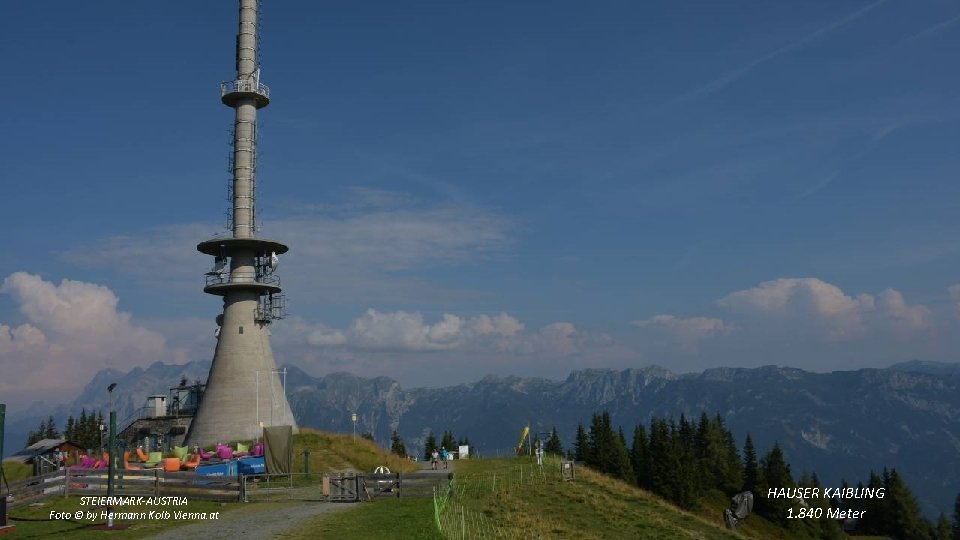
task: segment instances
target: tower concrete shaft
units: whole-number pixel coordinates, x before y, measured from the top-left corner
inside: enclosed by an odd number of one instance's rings
[[[269,104],[269,89],[260,82],[257,48],[259,0],[240,0],[240,19],[236,45],[236,80],[221,83],[221,102],[235,110],[233,135],[230,228],[231,236],[201,242],[196,249],[215,258],[214,268],[206,274],[205,293],[223,296],[223,314],[218,317],[217,343],[205,391],[186,438],[188,444],[208,444],[260,437],[263,426],[296,424],[286,397],[284,380],[277,369],[270,343],[269,324],[284,315],[284,303],[279,280],[274,273],[279,255],[287,253],[287,246],[278,242],[256,237],[255,218],[257,111]]]

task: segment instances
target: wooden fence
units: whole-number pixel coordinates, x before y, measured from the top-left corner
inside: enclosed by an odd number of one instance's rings
[[[356,502],[385,497],[431,497],[435,488],[447,489],[453,474],[424,473],[365,475],[352,473],[316,475],[310,476],[299,474],[288,475],[206,476],[190,472],[167,472],[157,469],[132,471],[124,470],[115,472],[113,496],[177,496],[198,499],[229,501],[245,501],[275,499],[294,499],[336,502]],[[107,471],[98,469],[66,469],[11,482],[8,490],[6,485],[0,485],[0,496],[7,497],[9,509],[54,496],[85,495],[103,496],[107,494]]]
[[[158,469],[137,471],[122,470],[115,473],[113,496],[182,496],[191,499],[234,501],[240,500],[242,482],[236,477],[221,477],[197,475],[191,472],[166,472]],[[52,496],[87,495],[106,495],[108,486],[107,471],[94,469],[65,469],[8,483],[9,491],[6,485],[0,486],[0,496],[7,497],[9,509]]]

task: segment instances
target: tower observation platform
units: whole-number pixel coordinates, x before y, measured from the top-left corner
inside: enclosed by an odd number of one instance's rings
[[[200,242],[196,247],[199,252],[214,257],[214,267],[205,274],[204,292],[223,298],[223,313],[217,317],[216,346],[205,393],[186,437],[186,444],[205,444],[259,438],[264,426],[285,425],[296,426],[271,348],[269,326],[273,321],[285,317],[286,305],[279,278],[275,273],[279,263],[279,256],[287,253],[289,247],[279,241],[257,237],[255,206],[256,199],[257,111],[270,103],[270,89],[260,81],[258,34],[259,0],[239,0],[239,29],[236,41],[236,79],[220,83],[221,102],[234,110],[231,153],[229,157],[229,235]]]

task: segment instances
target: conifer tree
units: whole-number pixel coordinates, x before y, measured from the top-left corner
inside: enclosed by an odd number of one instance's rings
[[[784,526],[790,523],[787,510],[793,502],[782,498],[768,498],[766,494],[770,488],[789,488],[795,486],[792,477],[789,466],[786,462],[784,455],[778,443],[775,443],[772,449],[761,459],[758,469],[758,486],[759,496],[757,502],[758,512],[771,520]]]
[[[897,538],[907,538],[919,540],[931,539],[934,534],[929,522],[923,518],[918,502],[896,469],[891,469],[885,483],[886,490],[884,499],[889,513],[889,527],[885,534]]]
[[[635,428],[634,433],[633,444],[631,450],[631,456],[634,473],[636,477],[636,483],[640,488],[650,489],[650,450],[645,428],[643,424],[638,424]]]
[[[403,457],[407,456],[405,445],[399,434],[397,430],[393,430],[391,437],[391,453]]]
[[[744,454],[743,458],[744,464],[744,475],[743,490],[756,491],[759,479],[759,471],[757,457],[753,442],[751,437],[748,432],[744,446]]]
[[[718,487],[726,493],[740,492],[743,484],[744,469],[733,433],[726,426],[718,411],[714,419],[715,429],[719,432],[722,439],[722,455],[719,459],[722,469],[720,474]]]
[[[953,516],[952,527],[952,533],[953,537],[952,540],[960,540],[960,494],[958,494],[955,500]]]
[[[699,465],[695,457],[695,431],[693,425],[681,414],[680,423],[676,424],[671,420],[670,425],[672,457],[670,464],[674,471],[674,481],[667,497],[680,506],[690,508],[695,504],[696,495],[702,488],[698,477]]]
[[[433,433],[431,431],[426,439],[425,446],[425,455],[424,459],[427,461],[431,461],[431,456],[434,450],[438,450],[436,439]]]
[[[67,440],[74,441],[76,440],[75,431],[75,420],[73,416],[69,415],[67,419],[64,432],[64,436]]]
[[[449,451],[454,448],[455,440],[452,431],[447,431],[445,430],[442,438],[440,446],[447,449]]]
[[[938,519],[936,527],[936,540],[952,540],[952,529],[951,524],[946,515],[942,512],[941,512]]]
[[[563,456],[563,447],[557,431],[556,427],[554,426],[545,444],[544,451],[548,454]]]
[[[674,455],[670,439],[670,431],[666,420],[655,418],[651,420],[649,451],[650,452],[649,485],[651,490],[663,496],[669,496],[672,490],[671,486],[676,475],[677,468],[675,464],[677,457]]]
[[[56,439],[60,437],[60,434],[56,428],[56,424],[52,415],[49,415],[47,421],[46,428],[43,434],[43,438],[50,439]]]
[[[613,464],[614,456],[614,436],[610,424],[609,412],[605,411],[601,414],[592,414],[591,426],[588,434],[589,444],[589,451],[586,457],[586,461],[587,465],[599,471],[607,474],[611,474],[614,468]]]
[[[626,447],[624,435],[622,428],[619,431],[619,436],[614,438],[612,462],[613,469],[609,473],[625,482],[633,484],[637,480],[633,469],[630,454]]]
[[[576,434],[574,446],[574,454],[573,456],[575,461],[583,462],[587,462],[587,456],[589,453],[589,440],[584,427],[582,423],[579,423]]]

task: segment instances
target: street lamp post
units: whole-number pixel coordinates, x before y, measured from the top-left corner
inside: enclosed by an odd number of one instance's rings
[[[108,465],[108,486],[107,491],[108,501],[111,501],[114,491],[114,478],[117,460],[116,451],[116,413],[113,406],[112,393],[118,383],[112,383],[107,387],[110,408],[109,415]],[[113,515],[111,505],[107,505],[108,528],[113,526]]]

